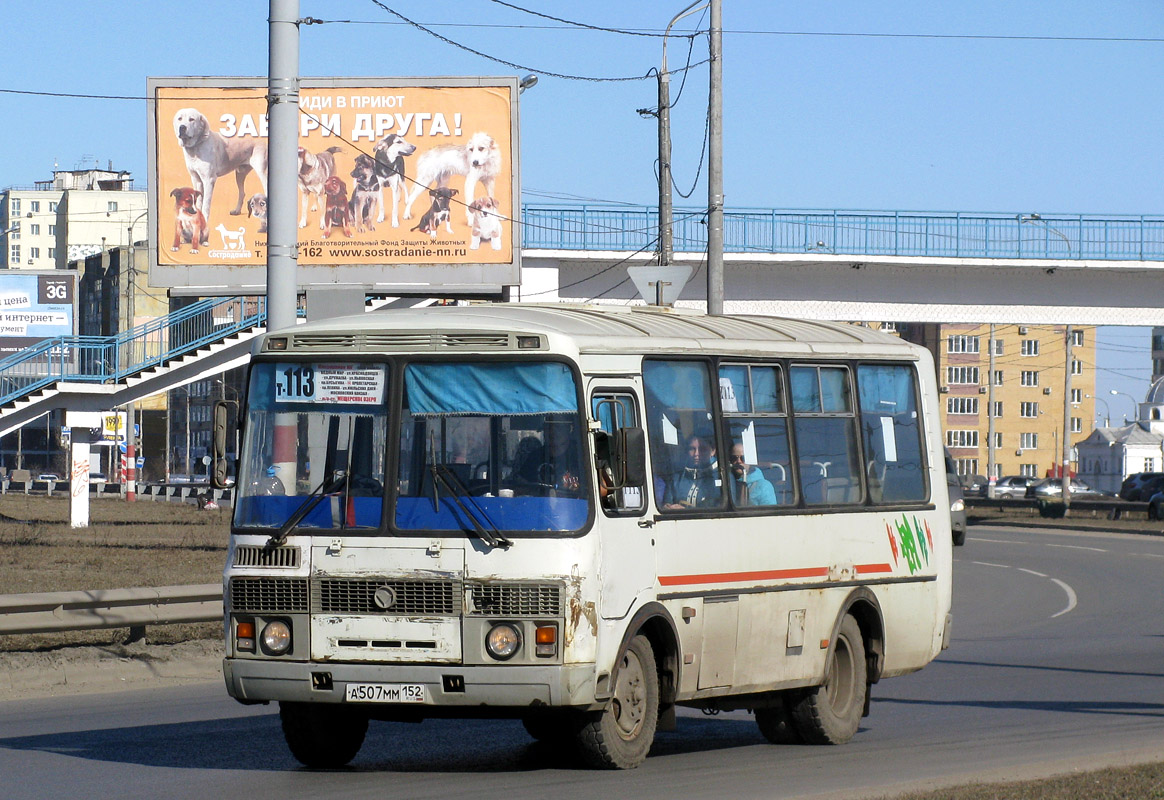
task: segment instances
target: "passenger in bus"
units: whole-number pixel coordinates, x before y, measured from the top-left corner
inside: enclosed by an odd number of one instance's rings
[[[565,494],[576,495],[580,488],[581,467],[576,444],[575,429],[572,423],[557,421],[547,421],[545,428],[546,444],[545,461],[541,468],[541,482]]]
[[[779,504],[773,484],[766,478],[758,467],[745,463],[743,443],[735,442],[732,446],[729,458],[729,467],[732,476],[731,480],[732,496],[738,506],[762,506]]]
[[[720,484],[714,441],[711,436],[696,434],[689,437],[687,445],[687,462],[683,469],[674,475],[669,485],[665,487],[663,498],[663,508],[669,510],[678,510],[720,505]]]
[[[539,476],[540,467],[544,463],[542,442],[537,437],[530,435],[523,438],[519,441],[514,456],[512,474],[514,480],[522,483],[531,484],[540,483]]]

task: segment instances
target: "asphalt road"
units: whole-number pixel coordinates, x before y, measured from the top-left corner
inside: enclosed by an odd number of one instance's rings
[[[417,798],[478,797],[522,798],[620,796],[639,798],[856,798],[985,778],[1021,778],[1108,764],[1164,759],[1164,622],[1159,580],[1164,563],[1164,539],[973,526],[966,546],[955,551],[955,645],[924,671],[875,685],[871,713],[852,743],[841,747],[773,746],[763,741],[747,713],[683,716],[677,732],[661,734],[645,766],[623,774],[577,770],[563,755],[529,740],[519,723],[431,721],[418,725],[373,723],[362,751],[347,771],[303,771],[288,754],[273,709],[236,705],[217,684],[170,689],[0,703],[0,774],[5,798],[276,796],[282,798],[398,797]]]

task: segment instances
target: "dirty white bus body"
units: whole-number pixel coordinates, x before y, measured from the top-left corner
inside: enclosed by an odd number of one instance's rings
[[[242,421],[237,496],[224,583],[227,691],[244,703],[279,701],[287,743],[300,762],[336,767],[356,756],[370,720],[417,720],[433,717],[517,717],[536,738],[573,742],[584,761],[595,766],[633,768],[645,758],[656,730],[676,725],[675,706],[751,710],[769,740],[844,743],[857,731],[873,682],[922,668],[940,652],[949,636],[952,545],[933,364],[926,350],[862,327],[761,317],[713,317],[676,310],[486,304],[392,311],[311,324],[264,336],[256,346]]]

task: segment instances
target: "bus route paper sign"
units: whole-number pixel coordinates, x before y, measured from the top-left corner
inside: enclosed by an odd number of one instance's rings
[[[274,376],[274,394],[276,402],[376,405],[383,403],[385,394],[386,370],[384,366],[357,364],[319,364],[285,363],[277,366]]]

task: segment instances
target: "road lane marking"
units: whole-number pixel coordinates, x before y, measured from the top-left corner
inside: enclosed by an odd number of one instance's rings
[[[1052,619],[1065,615],[1075,609],[1077,605],[1077,597],[1076,593],[1070,585],[1061,580],[1036,571],[1025,568],[1016,568],[1017,570],[1026,573],[1039,577],[1049,579],[1063,589],[1067,596],[1068,600],[1067,606],[1055,614],[1051,615]],[[993,563],[991,562],[973,561],[969,563],[976,565],[1009,569],[1011,565]],[[1091,548],[1079,548],[1082,549],[1093,549]]]
[[[1053,615],[1051,618],[1055,618],[1068,613],[1076,607],[1077,603],[1077,596],[1071,586],[1064,582],[1055,578],[1050,579],[1057,584],[1067,593],[1068,599],[1068,604],[1064,609]]]
[[[1069,549],[1085,550],[1088,551],[1105,553],[1109,551],[1102,548],[1098,548],[1082,546],[1047,543],[1046,546],[1051,547],[1055,547]]]

